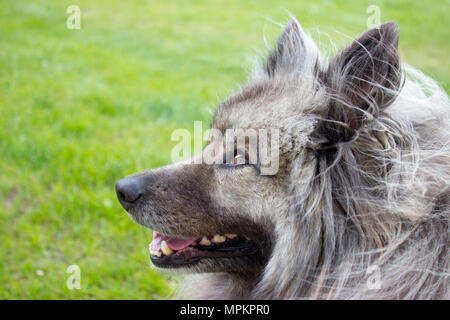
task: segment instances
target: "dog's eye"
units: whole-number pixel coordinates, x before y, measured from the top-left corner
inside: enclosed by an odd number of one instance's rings
[[[236,155],[233,159],[233,165],[237,165],[246,163],[245,162],[245,158],[241,155],[240,154]]]
[[[246,153],[245,152],[241,152],[235,151],[234,153],[234,157],[230,160],[227,161],[226,156],[224,156],[224,163],[223,161],[224,166],[231,167],[235,167],[249,164],[248,157]]]

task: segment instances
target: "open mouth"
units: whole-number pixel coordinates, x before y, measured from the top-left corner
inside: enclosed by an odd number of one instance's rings
[[[245,237],[234,234],[229,234],[221,235],[217,234],[212,236],[205,236],[194,238],[177,238],[165,236],[155,232],[152,241],[149,246],[151,257],[151,261],[156,265],[162,267],[173,267],[191,265],[198,263],[201,259],[210,258],[228,258],[248,256],[258,254],[259,248],[256,242]]]

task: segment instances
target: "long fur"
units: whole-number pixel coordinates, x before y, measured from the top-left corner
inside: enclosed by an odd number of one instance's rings
[[[315,123],[332,122],[336,130],[349,130],[354,133],[332,141],[329,148],[317,148],[318,142],[311,137],[310,148],[303,148],[291,164],[290,209],[277,226],[275,244],[271,257],[261,275],[251,283],[239,284],[239,277],[223,274],[195,275],[196,288],[201,287],[200,281],[204,281],[205,291],[203,297],[214,298],[300,299],[449,299],[449,246],[450,180],[450,104],[447,94],[430,78],[410,66],[403,65],[396,85],[376,78],[371,84],[388,93],[395,101],[386,106],[371,102],[371,109],[364,109],[334,92],[328,91],[323,99],[333,100],[350,110],[356,110],[364,119],[362,124],[350,129],[347,119],[323,113],[319,104],[305,111]],[[309,79],[310,92],[323,93],[320,75],[329,71],[311,39],[302,32],[301,45],[288,46],[291,51],[303,46],[302,52],[290,52],[289,57],[295,56],[297,61],[276,58],[287,54],[279,47],[269,55],[268,63],[255,71],[251,82],[287,79],[292,83],[292,65],[305,65],[294,77],[303,79],[302,88],[306,87],[304,79]],[[381,288],[373,289],[368,286],[369,270],[374,266],[380,272]],[[334,86],[343,87],[347,79],[343,76],[332,79]]]

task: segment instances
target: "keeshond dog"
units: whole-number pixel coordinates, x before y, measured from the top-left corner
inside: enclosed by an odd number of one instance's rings
[[[293,17],[285,27],[275,47],[263,62],[258,63],[248,83],[218,106],[211,127],[214,134],[202,151],[185,160],[124,178],[116,184],[118,199],[134,221],[156,231],[150,246],[151,260],[156,267],[195,273],[180,294],[183,298],[214,299],[449,299],[449,292],[450,132],[450,104],[447,94],[433,80],[399,60],[397,23],[389,22],[367,31],[330,59],[325,58],[311,39]],[[266,152],[277,155],[264,163],[259,155],[265,145]],[[246,133],[244,138],[230,132],[252,132],[256,138]],[[276,161],[275,170],[264,173]],[[267,138],[271,143],[259,144]],[[212,161],[204,161],[207,155]]]

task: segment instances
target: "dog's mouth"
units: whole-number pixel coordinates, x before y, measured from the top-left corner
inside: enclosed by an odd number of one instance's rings
[[[229,234],[197,237],[191,238],[176,238],[163,235],[155,232],[152,241],[149,246],[151,260],[156,266],[164,268],[173,268],[193,265],[204,259],[232,258],[237,257],[251,256],[258,253],[260,249],[256,242],[244,236],[233,234]]]

